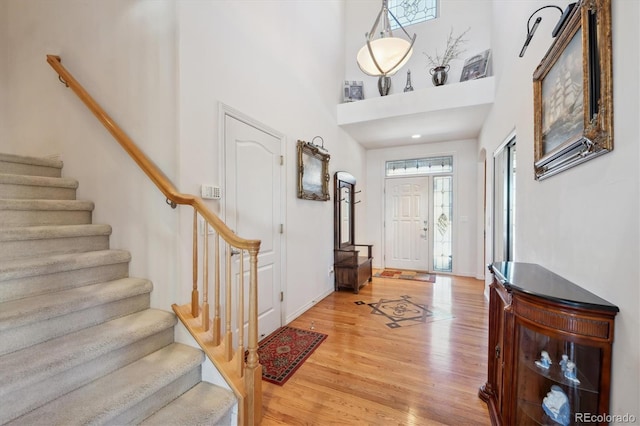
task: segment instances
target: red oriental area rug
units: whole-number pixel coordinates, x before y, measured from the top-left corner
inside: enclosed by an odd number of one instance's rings
[[[262,365],[262,376],[263,380],[279,385],[283,385],[304,362],[321,343],[326,339],[327,335],[309,330],[303,330],[285,326],[277,330],[259,343],[258,353],[260,362]]]

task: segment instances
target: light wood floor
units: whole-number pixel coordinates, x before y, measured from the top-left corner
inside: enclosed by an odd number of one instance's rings
[[[432,424],[465,425],[490,425],[487,408],[477,396],[477,390],[486,380],[488,304],[483,295],[483,282],[471,278],[439,276],[435,284],[401,280],[375,278],[357,294],[345,291],[333,293],[291,323],[292,327],[310,329],[312,322],[315,331],[327,334],[327,338],[282,387],[263,381],[263,425],[428,425]],[[393,329],[385,325],[391,321],[381,315],[371,314],[373,308],[365,303],[376,303],[383,299],[396,299],[405,295],[411,296],[411,302],[428,305],[428,309],[440,314],[453,314],[453,319],[442,319]],[[357,306],[356,301],[367,302]]]

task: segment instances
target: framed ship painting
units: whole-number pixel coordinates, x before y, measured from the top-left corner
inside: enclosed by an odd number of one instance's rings
[[[611,25],[610,0],[585,1],[574,9],[566,25],[534,73],[534,130],[535,150],[534,169],[536,179],[540,180],[611,151],[613,147],[611,52]]]

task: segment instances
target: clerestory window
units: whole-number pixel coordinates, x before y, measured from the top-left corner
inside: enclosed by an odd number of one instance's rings
[[[388,9],[397,19],[403,27],[427,21],[438,17],[438,0],[388,0]],[[398,23],[390,16],[389,18],[391,29],[394,30],[399,28]]]

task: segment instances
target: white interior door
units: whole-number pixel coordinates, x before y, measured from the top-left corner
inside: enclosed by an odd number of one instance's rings
[[[385,179],[385,267],[389,268],[428,271],[429,269],[429,177],[410,177],[402,178]]]
[[[266,336],[282,325],[281,304],[280,298],[281,288],[281,273],[282,244],[281,237],[282,209],[281,203],[282,191],[281,139],[252,125],[225,114],[224,118],[225,134],[225,177],[224,198],[225,219],[228,225],[235,233],[244,238],[262,240],[258,257],[258,294],[259,338]],[[249,268],[249,259],[247,253],[244,260],[245,304],[248,304]],[[239,256],[234,256],[234,287],[239,275]],[[245,307],[245,326],[248,313]]]

